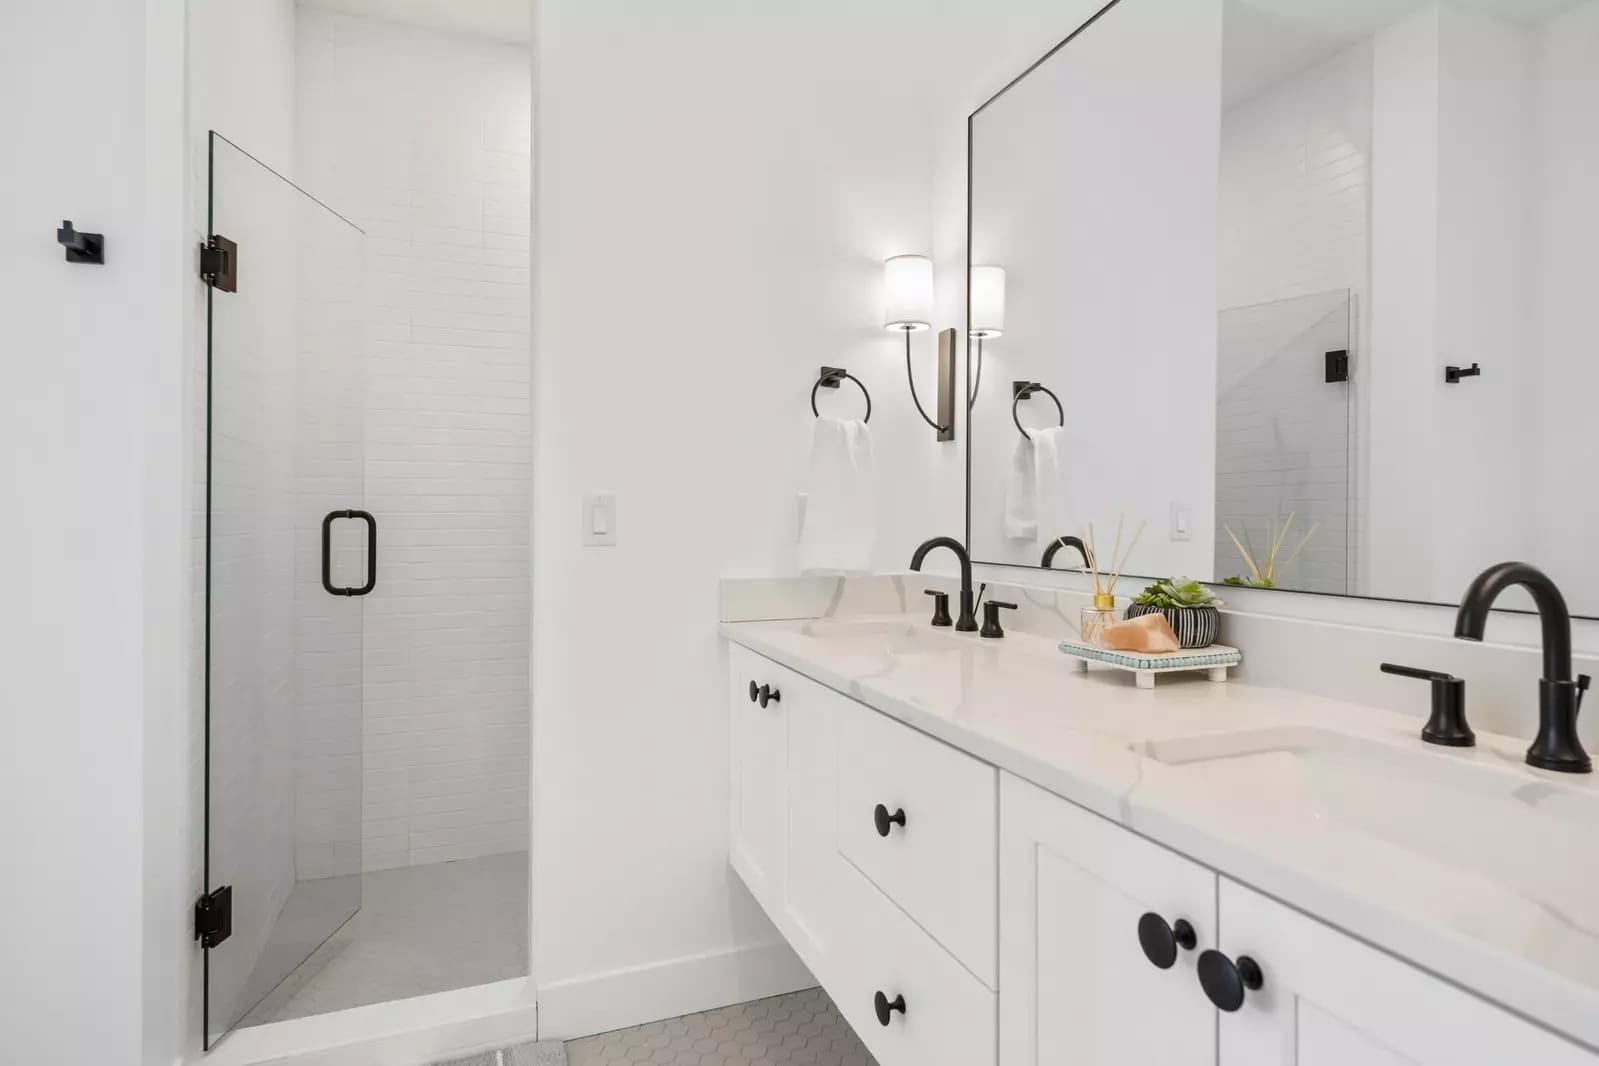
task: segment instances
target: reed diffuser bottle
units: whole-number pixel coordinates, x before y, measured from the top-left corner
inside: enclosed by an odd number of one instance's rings
[[[1120,573],[1147,524],[1142,521],[1123,552],[1122,545],[1124,519],[1119,519],[1116,541],[1112,553],[1110,570],[1106,571],[1100,569],[1092,524],[1088,528],[1085,543],[1088,568],[1094,581],[1094,590],[1091,604],[1079,608],[1079,633],[1083,642],[1096,647],[1104,647],[1103,631],[1120,620],[1116,604],[1115,589]]]

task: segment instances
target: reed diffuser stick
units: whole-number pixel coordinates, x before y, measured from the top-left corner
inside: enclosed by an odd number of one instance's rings
[[[1118,558],[1113,558],[1113,570],[1107,591],[1113,595],[1120,577],[1147,525],[1147,520],[1142,520],[1128,544],[1124,553]],[[1118,543],[1121,538],[1118,534]]]

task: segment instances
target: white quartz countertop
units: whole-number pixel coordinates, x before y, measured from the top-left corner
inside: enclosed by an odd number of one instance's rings
[[[1152,690],[1138,690],[1130,674],[1099,667],[1085,674],[1047,638],[1012,631],[1002,641],[929,628],[924,616],[884,615],[848,620],[724,622],[724,637],[1394,954],[1599,1050],[1599,790],[1592,777],[1536,772],[1521,761],[1526,742],[1479,733],[1477,748],[1451,750],[1421,743],[1417,718],[1283,689],[1168,675]],[[1233,755],[1239,736],[1254,746],[1241,757],[1211,758],[1204,747],[1219,743]],[[1296,759],[1290,752],[1308,745],[1320,753],[1315,760]]]

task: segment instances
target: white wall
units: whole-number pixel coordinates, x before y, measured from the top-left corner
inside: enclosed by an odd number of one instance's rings
[[[1539,150],[1533,135],[1531,39],[1527,28],[1437,3],[1378,34],[1375,42],[1372,285],[1372,340],[1367,358],[1369,434],[1363,592],[1450,602],[1487,565],[1509,558],[1536,558],[1538,535],[1530,522],[1531,423],[1541,416],[1527,406],[1538,330],[1532,313],[1533,175]],[[1444,366],[1482,362],[1484,376],[1451,386],[1443,381]],[[1567,579],[1571,598],[1579,605],[1596,594]]]
[[[173,996],[144,997],[146,980],[167,989],[178,984],[185,910],[171,818],[182,815],[183,633],[181,502],[184,469],[180,300],[182,101],[171,71],[182,68],[182,9],[168,2],[85,1],[70,5],[9,5],[0,19],[0,133],[8,161],[0,171],[0,344],[8,376],[0,406],[0,449],[7,457],[3,490],[12,518],[0,535],[0,598],[8,605],[0,632],[0,801],[8,812],[1,842],[11,874],[0,887],[0,953],[12,978],[0,1003],[6,1058],[38,1064],[172,1062],[182,1039]],[[63,218],[107,236],[106,266],[66,264],[53,232]],[[62,42],[70,42],[74,76],[61,77]]]
[[[726,0],[648,6],[617,0],[548,0],[540,6],[537,56],[537,287],[535,380],[534,617],[535,959],[542,1035],[563,1035],[735,1000],[804,979],[726,863],[726,670],[715,630],[717,576],[794,570],[795,505],[811,416],[807,400],[819,364],[843,365],[868,382],[877,405],[871,424],[886,485],[878,565],[902,567],[917,539],[958,529],[958,488],[936,496],[932,478],[955,446],[938,447],[908,402],[898,339],[882,331],[878,288],[882,258],[929,247],[930,21],[912,0],[758,5]],[[619,496],[619,546],[580,546],[580,498],[597,490]]]
[[[365,726],[362,734],[302,748],[302,806],[326,807],[323,766],[365,752],[361,838],[365,870],[528,849],[530,383],[529,363],[531,55],[523,48],[437,31],[302,8],[297,21],[298,176],[306,188],[367,230],[365,496],[380,523],[379,584],[365,602]],[[326,875],[328,825],[312,823],[302,831],[302,877]]]
[[[1067,528],[1038,530],[1044,540],[1094,525],[1101,556],[1108,563],[1118,519],[1125,514],[1129,536],[1141,520],[1149,524],[1126,566],[1131,573],[1210,575],[1214,518],[1216,160],[1220,134],[1221,3],[1148,1],[1119,5],[973,120],[973,244],[975,261],[1007,267],[1007,333],[986,345],[983,383],[973,415],[973,550],[982,560],[1036,563],[1040,545],[1004,538],[1002,526],[1004,476],[1019,437],[1012,415],[1011,380],[1038,380],[1061,396],[1067,432],[1062,512],[1074,519]],[[1023,403],[1024,426],[1055,425],[1056,412],[1046,397]],[[1188,538],[1169,536],[1173,508],[1186,508],[1191,516]],[[1159,368],[1161,387],[1148,388],[1149,374]],[[1178,442],[1205,441],[1198,449]]]

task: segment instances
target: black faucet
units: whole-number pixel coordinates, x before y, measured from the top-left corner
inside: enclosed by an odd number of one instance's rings
[[[1090,567],[1084,543],[1079,537],[1067,535],[1059,537],[1053,540],[1044,551],[1040,566],[1046,569],[1050,568],[1057,552],[1063,547],[1070,547],[1076,550],[1082,559],[1084,568]]]
[[[1539,685],[1539,729],[1525,757],[1528,764],[1542,769],[1576,773],[1592,772],[1592,764],[1577,735],[1576,720],[1590,679],[1586,674],[1573,681],[1570,613],[1564,599],[1554,582],[1542,571],[1524,562],[1506,562],[1490,567],[1477,577],[1467,590],[1458,611],[1454,636],[1471,641],[1482,641],[1489,612],[1498,595],[1511,585],[1523,585],[1532,595],[1541,619],[1543,652],[1543,676]]]
[[[958,558],[961,570],[961,586],[959,596],[959,615],[955,625],[956,630],[962,632],[974,632],[979,629],[975,619],[971,560],[969,554],[959,541],[947,536],[932,538],[920,545],[914,553],[909,565],[912,571],[919,571],[927,554],[937,548],[947,548],[954,552]]]

